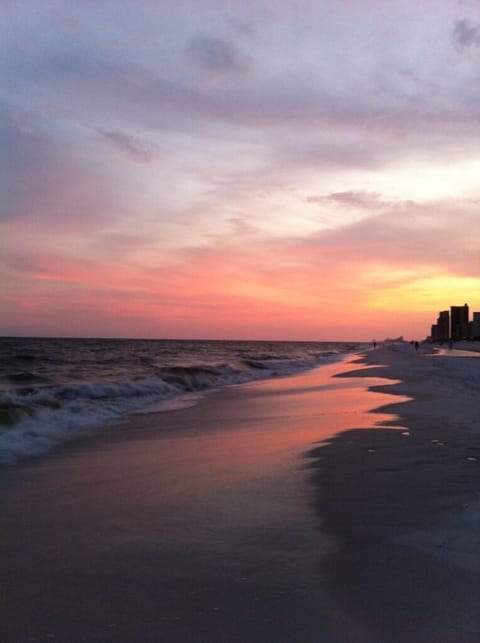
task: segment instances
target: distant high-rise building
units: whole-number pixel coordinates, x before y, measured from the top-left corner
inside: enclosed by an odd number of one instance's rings
[[[436,324],[431,325],[431,340],[437,342],[444,342],[449,340],[450,336],[450,314],[448,310],[444,311],[440,311],[437,319]]]
[[[464,306],[450,306],[450,336],[452,340],[460,340],[468,338],[468,332],[469,310],[468,304],[464,304]]]
[[[473,314],[472,329],[471,338],[474,339],[480,339],[480,312],[474,312]]]
[[[438,333],[438,341],[448,341],[450,334],[450,315],[448,310],[440,312],[437,319]]]

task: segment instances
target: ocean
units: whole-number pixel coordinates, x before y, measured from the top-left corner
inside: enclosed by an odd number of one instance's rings
[[[362,350],[366,344],[338,342],[302,342],[94,339],[36,338],[0,338],[0,465],[11,465],[24,458],[44,454],[64,442],[118,421],[128,413],[171,409],[193,404],[206,391],[256,380],[283,376],[336,361],[346,354]]]

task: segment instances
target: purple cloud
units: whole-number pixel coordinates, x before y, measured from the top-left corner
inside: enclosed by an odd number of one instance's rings
[[[186,47],[186,52],[189,58],[200,68],[209,74],[217,76],[226,76],[244,74],[248,72],[251,66],[251,61],[240,53],[235,46],[235,45],[223,39],[212,37],[202,34],[191,37],[187,42]]]
[[[305,200],[309,203],[315,203],[321,205],[327,204],[332,204],[350,207],[354,207],[364,209],[375,209],[382,208],[391,204],[381,199],[379,194],[375,193],[370,193],[362,191],[345,191],[343,192],[338,192],[325,195],[311,196]]]
[[[480,24],[474,24],[465,19],[456,20],[453,30],[453,42],[457,49],[462,50],[470,47],[471,46],[480,46]]]
[[[473,206],[465,201],[446,201],[421,205],[409,202],[394,205],[378,214],[334,230],[327,230],[298,242],[299,252],[305,261],[314,264],[335,264],[339,257],[343,257],[354,265],[362,262],[376,264],[393,265],[407,269],[417,266],[434,266],[454,274],[467,276],[472,274],[472,266],[479,265],[478,244],[471,241],[471,232],[475,227],[478,214]],[[456,227],[451,227],[454,219]]]
[[[150,162],[155,156],[155,147],[146,143],[119,130],[106,130],[100,128],[96,130],[101,137],[113,145],[117,149],[128,156],[132,160],[136,162]]]
[[[125,210],[113,185],[107,183],[96,171],[93,163],[86,163],[59,137],[53,136],[43,121],[31,117],[31,126],[26,130],[8,110],[4,110],[5,117],[0,128],[0,136],[3,142],[0,167],[0,180],[5,187],[0,209],[0,219],[33,221],[38,228],[38,236],[49,235],[49,225],[56,231],[76,233],[81,229],[90,229],[93,220],[100,229],[102,224],[115,218]]]

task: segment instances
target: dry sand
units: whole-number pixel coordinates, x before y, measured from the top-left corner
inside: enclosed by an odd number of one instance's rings
[[[330,365],[302,375],[214,392],[191,408],[132,417],[126,425],[107,429],[103,436],[72,444],[49,456],[4,470],[0,476],[2,583],[1,622],[3,641],[132,642],[298,641],[303,642],[479,642],[478,505],[480,485],[478,414],[478,366],[452,365],[452,358],[417,355],[408,347],[404,350],[380,349],[369,353],[359,361]],[[402,379],[394,385],[384,378]]]

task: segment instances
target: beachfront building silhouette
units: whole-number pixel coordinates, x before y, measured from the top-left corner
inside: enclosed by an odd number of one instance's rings
[[[473,315],[473,319],[471,323],[471,331],[470,335],[472,339],[475,339],[480,340],[480,312],[474,312]]]
[[[458,340],[468,339],[469,335],[468,333],[469,319],[469,309],[468,304],[464,304],[464,306],[450,306],[450,317],[451,327],[450,338],[455,341]]]
[[[448,341],[450,334],[450,314],[448,310],[440,311],[438,316],[436,324],[432,325],[431,333],[431,337],[433,341],[437,341],[441,342]]]
[[[430,339],[435,342],[458,341],[468,339],[480,339],[480,312],[473,312],[473,320],[469,321],[469,307],[467,303],[462,306],[450,306],[450,310],[439,311],[436,323],[431,326],[431,332]]]

